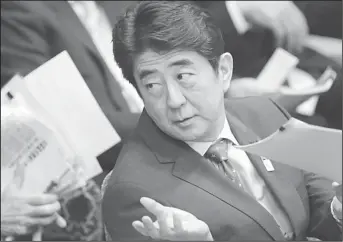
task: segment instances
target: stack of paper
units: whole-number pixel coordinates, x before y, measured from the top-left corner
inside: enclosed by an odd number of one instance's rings
[[[24,78],[17,76],[12,79],[1,91],[1,105],[7,105],[21,97],[22,100],[21,105],[27,108],[31,112],[34,117],[45,125],[47,129],[51,131],[67,157],[78,160],[79,164],[82,168],[85,179],[89,179],[101,173],[102,170],[96,157],[119,142],[120,138],[102,111],[67,52],[64,51],[32,72]],[[51,158],[50,162],[55,164],[49,168],[55,170],[63,169],[63,161],[58,162],[58,156]],[[43,168],[40,171],[42,174],[46,172]],[[42,132],[46,135],[48,131]]]

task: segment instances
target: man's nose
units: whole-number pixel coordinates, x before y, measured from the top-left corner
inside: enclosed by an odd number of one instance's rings
[[[172,82],[167,85],[167,94],[168,92],[167,99],[167,105],[171,108],[173,109],[181,107],[182,105],[186,103],[186,99],[181,91],[179,85],[176,83]]]

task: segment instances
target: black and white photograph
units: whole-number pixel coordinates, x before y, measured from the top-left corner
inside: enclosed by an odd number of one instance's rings
[[[5,1],[1,2],[1,241],[342,241],[342,8],[342,1],[57,1]]]

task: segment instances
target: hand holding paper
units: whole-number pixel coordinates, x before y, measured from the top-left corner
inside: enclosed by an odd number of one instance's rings
[[[7,236],[20,235],[24,235],[32,232],[39,226],[44,226],[56,222],[59,227],[66,227],[66,222],[58,213],[61,207],[58,201],[58,196],[51,194],[39,194],[23,195],[14,184],[6,188],[1,197],[1,233]]]
[[[336,77],[336,73],[329,67],[318,80],[317,82],[312,76],[305,72],[295,68],[299,61],[297,57],[280,48],[277,48],[257,78],[258,90],[265,90],[263,94],[270,97],[286,109],[292,111],[298,107],[300,113],[313,114],[317,101],[314,96],[327,92],[331,87]],[[290,87],[283,86],[287,77],[289,86]],[[303,107],[298,105],[303,103]],[[308,100],[308,102],[304,101]]]
[[[1,91],[1,128],[2,132],[1,161],[1,192],[5,191],[12,183],[19,191],[20,196],[28,196],[32,194],[53,194],[61,200],[62,206],[61,214],[68,219],[68,228],[66,233],[83,235],[100,234],[101,226],[88,227],[89,220],[100,225],[99,214],[94,212],[100,208],[100,192],[96,184],[90,179],[102,172],[97,156],[120,141],[120,138],[104,115],[68,54],[63,52],[34,71],[23,79],[19,76],[14,77]],[[76,214],[70,210],[69,204],[73,200],[78,201],[82,200],[91,205]],[[42,240],[43,224],[37,223],[33,237],[33,241]],[[55,212],[55,219],[59,226],[65,226],[65,220]],[[84,216],[84,220],[80,221],[80,216]]]

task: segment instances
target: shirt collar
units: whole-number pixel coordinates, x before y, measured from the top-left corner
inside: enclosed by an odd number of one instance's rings
[[[191,148],[202,156],[204,155],[209,148],[215,141],[213,142],[186,142]],[[236,139],[231,131],[228,121],[225,118],[224,126],[221,132],[218,136],[216,140],[220,139],[221,138],[226,138],[232,141],[233,143],[238,144],[237,140]]]

